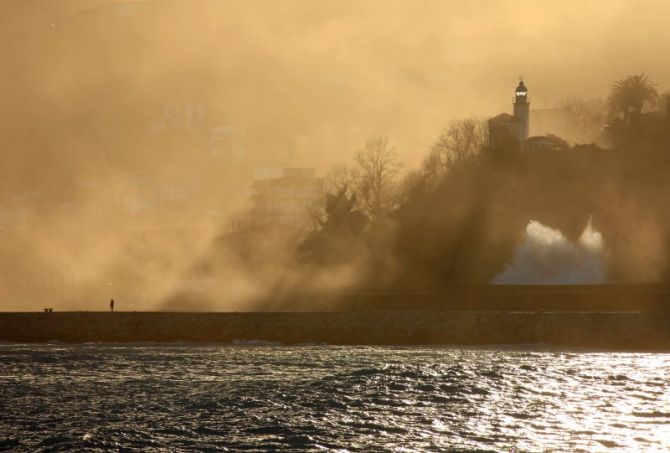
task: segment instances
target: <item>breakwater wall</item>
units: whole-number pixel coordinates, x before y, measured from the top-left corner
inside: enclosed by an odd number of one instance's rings
[[[359,312],[205,313],[131,312],[104,313],[96,312],[0,313],[0,342],[46,342],[54,340],[64,342],[230,342],[260,340],[286,344],[311,343],[377,345],[405,345],[428,344],[451,345],[486,345],[543,344],[561,347],[579,347],[612,350],[645,350],[670,351],[670,313],[618,312],[507,312],[485,311],[363,311]]]
[[[400,292],[365,292],[341,295],[333,305],[344,311],[354,310],[393,311],[420,310],[439,311],[521,311],[608,312],[630,311],[635,312],[670,312],[670,287],[665,285],[629,284],[618,285],[609,284],[605,285],[506,285],[454,286],[434,291]],[[289,301],[286,306],[308,309],[310,303],[317,299],[317,295]]]

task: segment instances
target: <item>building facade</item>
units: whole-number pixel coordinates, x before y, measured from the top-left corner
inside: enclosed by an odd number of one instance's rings
[[[254,181],[252,199],[254,204],[253,215],[255,223],[272,223],[294,227],[299,227],[307,223],[309,210],[323,195],[323,179],[315,177],[315,168],[284,168],[278,174],[261,176]]]

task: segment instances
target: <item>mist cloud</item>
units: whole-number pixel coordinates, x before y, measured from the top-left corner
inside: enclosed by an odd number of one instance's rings
[[[670,30],[656,19],[670,12],[666,2],[586,1],[578,5],[521,2],[375,2],[342,1],[318,4],[310,1],[166,1],[46,0],[38,2],[7,0],[0,3],[0,138],[0,217],[4,233],[0,309],[32,309],[58,302],[72,308],[92,309],[114,295],[138,308],[149,308],[176,291],[209,254],[233,215],[246,208],[255,167],[316,166],[322,174],[332,165],[351,162],[357,149],[372,135],[388,134],[407,168],[416,168],[444,125],[454,118],[492,115],[509,109],[511,91],[519,74],[527,79],[533,107],[552,107],[570,98],[604,98],[612,80],[633,72],[647,72],[661,86],[670,86],[670,61],[660,57],[670,51]],[[204,110],[202,122],[192,128],[172,124],[163,129],[167,107]],[[228,131],[222,142],[212,143],[213,129]],[[242,293],[255,294],[258,289],[243,289]]]

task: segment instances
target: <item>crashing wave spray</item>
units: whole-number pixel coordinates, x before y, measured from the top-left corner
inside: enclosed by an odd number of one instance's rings
[[[526,228],[524,242],[517,247],[512,262],[506,266],[505,270],[493,278],[492,284],[546,284],[550,285],[571,284],[597,284],[606,282],[604,243],[601,233],[593,229],[590,218],[589,222],[576,243],[569,240],[559,231],[548,227],[536,221],[530,221]]]

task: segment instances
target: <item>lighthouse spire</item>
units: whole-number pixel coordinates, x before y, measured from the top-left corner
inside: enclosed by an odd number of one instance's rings
[[[528,95],[528,90],[521,75],[519,78],[519,83],[515,90],[514,105],[513,103],[514,113],[514,117],[521,123],[519,133],[519,141],[525,140],[529,135],[529,109],[530,101]]]

